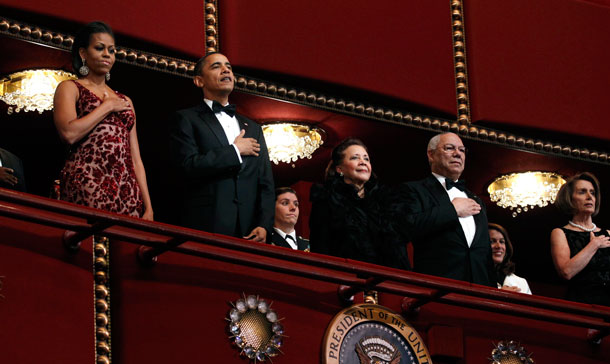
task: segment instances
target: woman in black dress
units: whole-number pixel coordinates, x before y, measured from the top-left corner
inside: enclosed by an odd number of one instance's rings
[[[610,234],[608,230],[597,227],[591,218],[599,213],[600,203],[600,194],[599,183],[596,177],[590,173],[584,172],[574,176],[560,189],[555,204],[562,212],[571,217],[567,225],[553,230],[551,234],[551,253],[557,271],[561,277],[569,281],[567,295],[567,299],[580,302],[606,305],[610,306],[610,248]]]
[[[406,243],[390,226],[390,213],[387,209],[391,197],[387,189],[377,183],[377,179],[372,172],[372,167],[366,146],[359,139],[346,139],[333,149],[331,160],[326,171],[325,184],[312,186],[311,193],[312,208],[310,218],[310,251],[404,269],[410,269],[406,248]]]

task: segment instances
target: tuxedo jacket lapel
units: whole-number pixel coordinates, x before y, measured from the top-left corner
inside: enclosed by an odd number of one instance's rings
[[[441,183],[432,175],[426,179],[426,185],[431,194],[435,200],[438,204],[444,203],[451,202],[447,193],[444,189]]]
[[[426,181],[427,186],[432,196],[433,196],[437,203],[452,203],[446,190],[440,182],[436,178],[434,175],[431,175]],[[460,222],[458,219],[457,224],[456,235],[459,237],[460,241],[463,245],[468,246],[467,240]],[[475,223],[476,225],[476,218]]]
[[[204,101],[200,105],[199,114],[204,123],[208,126],[216,137],[218,141],[222,146],[226,146],[230,144],[222,126],[211,109],[207,105]]]
[[[236,118],[238,122],[240,130],[245,130],[244,138],[245,136],[245,138],[250,137],[251,137],[249,124],[245,119],[245,118],[237,114],[236,113]],[[242,167],[241,165],[242,170],[246,168],[247,164],[248,166],[252,161],[254,159],[243,156],[242,157]]]
[[[249,124],[245,119],[245,118],[240,115],[236,114],[236,119],[237,119],[239,124],[240,130],[246,130],[246,136],[249,128]]]

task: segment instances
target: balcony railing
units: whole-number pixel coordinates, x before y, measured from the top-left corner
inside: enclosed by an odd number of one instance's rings
[[[41,225],[65,229],[64,244],[71,249],[78,249],[78,242],[94,234],[101,234],[109,238],[141,245],[139,258],[143,264],[152,264],[156,257],[167,251],[218,260],[338,284],[338,294],[345,299],[358,291],[373,290],[404,296],[402,307],[405,313],[429,302],[435,302],[516,316],[592,329],[589,339],[595,342],[610,333],[610,307],[575,303],[547,297],[525,295],[473,284],[384,267],[356,261],[280,248],[232,237],[193,230],[157,222],[152,222],[0,188],[0,215]]]

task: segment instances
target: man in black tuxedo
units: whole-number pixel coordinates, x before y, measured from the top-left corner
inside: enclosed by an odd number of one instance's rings
[[[0,148],[0,187],[10,189],[26,192],[25,180],[22,161],[15,155],[4,149]]]
[[[432,175],[422,180],[404,184],[404,193],[408,234],[413,244],[414,252],[414,271],[427,274],[496,287],[485,208],[481,200],[465,188],[463,181],[458,180],[464,169],[466,154],[466,150],[459,136],[453,133],[445,133],[434,136],[429,142],[427,153]]]
[[[170,151],[172,159],[182,173],[183,183],[180,187],[183,193],[182,215],[181,223],[187,227],[264,242],[273,223],[274,203],[274,185],[269,157],[261,127],[255,122],[235,113],[235,105],[229,105],[228,98],[234,87],[234,77],[229,59],[220,53],[211,53],[198,60],[195,69],[194,84],[203,90],[204,100],[197,106],[177,112],[171,126],[170,137]]]
[[[289,187],[276,188],[276,198],[275,207],[274,226],[271,232],[271,239],[270,243],[273,245],[291,248],[295,250],[300,250],[309,251],[309,241],[301,237],[296,235],[295,228],[299,215],[299,202],[295,191]]]

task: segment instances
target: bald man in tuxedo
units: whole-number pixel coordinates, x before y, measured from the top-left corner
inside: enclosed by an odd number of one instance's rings
[[[485,207],[481,200],[465,187],[464,181],[458,180],[464,169],[466,158],[466,150],[460,137],[453,133],[443,133],[432,137],[428,145],[427,154],[432,174],[423,180],[405,183],[402,193],[405,221],[403,225],[413,244],[414,271],[422,273],[496,287],[496,283],[491,252]]]

